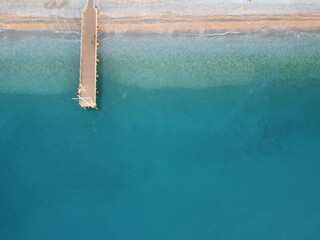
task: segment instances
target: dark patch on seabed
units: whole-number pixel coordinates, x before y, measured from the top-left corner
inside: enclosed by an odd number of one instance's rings
[[[264,239],[281,239],[285,236],[296,237],[318,237],[319,233],[316,226],[319,221],[319,135],[319,96],[320,88],[318,83],[292,86],[277,85],[276,79],[259,81],[254,84],[240,87],[222,87],[203,90],[144,90],[120,86],[110,80],[104,85],[103,110],[86,112],[70,99],[70,94],[50,97],[9,95],[2,94],[0,106],[3,112],[1,120],[1,193],[1,233],[3,239],[55,239],[59,238],[94,239],[126,239],[130,236],[141,239],[209,239],[213,236],[218,239],[253,239],[257,235]]]

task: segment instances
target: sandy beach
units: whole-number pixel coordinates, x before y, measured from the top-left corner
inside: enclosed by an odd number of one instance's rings
[[[283,16],[276,15],[260,16],[231,16],[225,15],[223,16],[185,16],[177,17],[151,16],[116,18],[100,17],[99,22],[100,30],[105,33],[149,33],[154,34],[161,33],[184,34],[205,34],[231,32],[258,32],[264,29],[285,28],[302,31],[320,31],[320,16],[283,15]],[[36,30],[63,31],[73,31],[80,32],[80,18],[42,17],[9,17],[4,15],[0,15],[0,28],[9,30],[32,31]]]
[[[320,2],[316,0],[302,0],[298,2],[294,0],[251,0],[247,1],[241,0],[199,0],[195,1],[183,0],[122,0],[116,1],[96,0],[96,5],[100,12],[99,23],[101,31],[107,33],[150,33],[197,34],[233,32],[257,32],[264,29],[287,28],[302,31],[320,31]],[[0,29],[4,29],[28,31],[32,30],[69,31],[80,32],[81,11],[86,6],[87,0],[23,0],[19,1],[11,0],[0,0]]]

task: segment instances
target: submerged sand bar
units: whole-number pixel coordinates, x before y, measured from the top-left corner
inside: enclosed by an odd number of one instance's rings
[[[96,81],[97,74],[96,70],[97,64],[97,9],[93,5],[95,0],[88,0],[88,5],[83,11],[82,25],[81,29],[82,35],[81,50],[80,79],[80,83],[78,91],[79,102],[81,107],[85,108],[90,107],[95,108],[97,107],[96,100],[96,95],[97,91],[96,86]]]

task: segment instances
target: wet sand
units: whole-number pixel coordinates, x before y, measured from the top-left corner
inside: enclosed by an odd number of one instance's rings
[[[234,16],[223,15],[219,16],[183,16],[179,17],[147,16],[139,17],[117,18],[100,17],[98,21],[101,31],[107,33],[147,33],[155,34],[159,33],[188,34],[204,34],[230,32],[258,32],[264,29],[275,28],[288,28],[301,31],[320,31],[320,16],[285,15],[249,16]],[[73,31],[80,32],[81,24],[79,18],[60,18],[56,17],[46,18],[19,17],[9,17],[4,15],[0,15],[0,28],[13,30],[30,31],[38,30],[61,31]]]

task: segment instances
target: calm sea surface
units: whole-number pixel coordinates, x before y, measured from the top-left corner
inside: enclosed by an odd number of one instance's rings
[[[255,34],[229,34],[222,36],[156,36],[112,35],[100,36],[98,96],[99,111],[86,111],[70,98],[75,97],[79,79],[80,35],[71,33],[20,33],[3,31],[0,37],[0,240],[98,239],[123,240],[128,239],[151,240],[209,240],[216,239],[227,240],[320,239],[320,33],[270,32]]]

